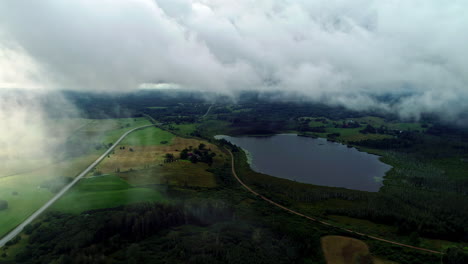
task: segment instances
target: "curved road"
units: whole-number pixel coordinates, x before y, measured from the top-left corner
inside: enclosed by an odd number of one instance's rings
[[[381,238],[362,233],[358,232],[345,228],[336,226],[331,224],[303,214],[288,208],[277,203],[256,192],[243,182],[238,176],[235,170],[234,157],[231,151],[225,148],[231,156],[231,160],[232,172],[233,175],[240,184],[250,192],[256,196],[264,200],[273,205],[291,213],[305,218],[312,221],[325,225],[340,229],[344,231],[366,237],[376,240],[392,244],[417,250],[432,253],[439,254],[443,254],[442,252],[413,246]]]
[[[148,127],[154,126],[155,124],[147,125],[131,129],[125,133],[103,154],[95,161],[76,177],[72,182],[67,185],[59,192],[52,198],[25,220],[1,239],[0,240],[0,248],[4,246],[5,244],[16,236],[22,231],[24,227],[31,223],[34,220],[42,213],[47,209],[55,202],[82,178],[87,174],[106,157],[110,154],[113,149],[129,134],[136,130]]]

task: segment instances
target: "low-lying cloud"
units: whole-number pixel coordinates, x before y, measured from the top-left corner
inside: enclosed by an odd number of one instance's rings
[[[77,113],[60,94],[46,94],[40,90],[29,91],[26,93],[13,90],[0,90],[0,168],[0,178],[34,169],[43,167],[55,161],[62,155],[61,151],[68,137],[71,133],[70,128],[74,127],[62,120],[55,117],[67,117],[72,113]],[[54,114],[54,119],[45,109],[45,103],[44,99],[55,104],[57,109],[61,109],[62,113]]]
[[[468,41],[468,2],[428,0],[402,1],[288,0],[245,0],[231,1],[209,0],[73,0],[69,1],[53,0],[32,1],[26,0],[9,0],[0,2],[0,87],[40,87],[94,91],[132,91],[144,83],[173,83],[189,89],[207,90],[234,95],[242,90],[285,91],[359,110],[377,108],[399,113],[403,117],[418,117],[423,112],[430,112],[453,118],[467,109],[465,103],[468,99],[468,50],[465,45]],[[384,97],[400,97],[390,103],[377,99]]]

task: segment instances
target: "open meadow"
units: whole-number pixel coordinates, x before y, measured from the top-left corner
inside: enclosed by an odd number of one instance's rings
[[[55,160],[41,162],[41,158],[38,157],[35,163],[25,162],[25,166],[22,166],[15,171],[2,172],[0,179],[0,199],[8,202],[8,208],[4,210],[0,210],[0,236],[2,236],[19,224],[52,197],[56,192],[88,166],[105,150],[104,146],[116,140],[125,132],[134,127],[150,124],[146,119],[140,118],[124,118],[122,119],[84,119],[56,120],[57,125],[66,126],[66,130],[70,132],[69,140],[65,147]],[[81,151],[74,152],[77,148]]]
[[[341,236],[325,236],[321,238],[321,244],[322,248],[327,264],[395,264],[397,263],[385,260],[372,256],[368,246],[366,243],[360,240],[353,238]]]

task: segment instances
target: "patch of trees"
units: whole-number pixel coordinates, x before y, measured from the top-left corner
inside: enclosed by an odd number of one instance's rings
[[[322,133],[326,132],[326,130],[325,126],[321,126],[311,127],[309,126],[309,122],[307,121],[302,121],[298,124],[297,129],[300,132],[309,132]]]
[[[330,133],[328,134],[327,135],[327,139],[334,140],[340,136],[342,134],[338,133]]]
[[[310,119],[308,118],[299,118],[297,122],[298,122],[296,130],[300,132],[309,132],[322,133],[326,132],[325,126],[310,127],[309,124]]]
[[[349,142],[350,144],[355,145],[363,146],[371,148],[380,149],[388,149],[386,150],[395,149],[404,149],[412,147],[414,144],[412,141],[404,139],[396,138],[386,138],[384,139],[369,139],[358,141],[353,141]]]
[[[230,164],[226,163],[225,163],[221,166],[220,166],[213,168],[208,169],[208,171],[214,174],[216,178],[217,184],[221,186],[231,186],[237,182],[233,176],[231,170]]]
[[[407,131],[403,131],[393,138],[373,139],[369,139],[358,141],[353,141],[349,142],[350,144],[364,146],[370,148],[392,150],[390,149],[406,149],[411,148],[416,145],[423,143],[423,139],[422,139],[421,135],[415,132]]]
[[[375,241],[370,244],[370,252],[375,255],[397,262],[395,263],[417,264],[440,263],[440,256],[435,254],[427,253],[423,253],[419,251],[412,250],[406,249],[396,245],[390,246],[388,244],[381,242]],[[443,263],[448,263],[444,261]]]
[[[350,120],[352,121],[344,121],[340,124],[335,125],[335,128],[359,128],[360,126],[359,122],[357,122]]]
[[[457,247],[452,247],[447,249],[446,253],[443,257],[443,263],[450,264],[468,263],[468,255],[467,251],[461,248]]]
[[[372,125],[368,124],[364,129],[360,130],[360,133],[364,134],[368,134],[369,133],[373,134],[377,133],[377,129],[375,129]]]
[[[188,160],[192,162],[193,163],[201,162],[206,163],[211,166],[213,163],[213,159],[216,155],[216,153],[212,152],[211,149],[207,149],[205,144],[201,143],[202,144],[199,144],[198,148],[194,148],[191,146],[188,148],[184,148],[180,153],[180,159],[184,160]]]
[[[414,137],[420,132],[417,130],[405,130],[389,129],[387,126],[383,125],[379,126],[381,127],[375,127],[369,124],[367,124],[367,125],[364,129],[360,130],[360,133],[365,134],[383,134],[396,136],[401,137],[401,136],[405,137],[409,137],[410,136]]]
[[[175,154],[170,153],[166,153],[164,157],[164,162],[167,163],[174,162],[176,159],[174,155]]]

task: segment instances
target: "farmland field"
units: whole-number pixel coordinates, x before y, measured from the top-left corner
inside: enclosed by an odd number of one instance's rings
[[[155,189],[134,187],[115,175],[105,175],[101,176],[83,179],[50,208],[50,210],[56,210],[69,213],[80,213],[87,210],[89,210],[114,207],[131,203],[140,202],[160,202],[164,200],[162,194]]]
[[[0,211],[0,236],[2,236],[25,219],[52,197],[57,190],[52,190],[47,186],[52,184],[55,189],[65,185],[60,181],[73,178],[94,161],[104,149],[96,149],[89,143],[89,147],[77,155],[53,160],[48,159],[47,162],[43,162],[39,159],[35,164],[27,163],[22,167],[20,171],[9,171],[7,175],[0,176],[0,198],[8,201],[8,209]],[[81,119],[56,120],[57,125],[61,126],[65,126],[70,133],[69,139],[80,144],[91,142],[105,144],[110,143],[116,140],[124,133],[134,127],[150,124],[145,118],[99,119]]]
[[[159,145],[170,144],[172,140],[174,135],[159,128],[153,127],[148,128],[142,129],[134,132],[121,142],[121,145],[144,146],[153,145]]]
[[[165,154],[170,153],[177,157],[181,149],[195,147],[204,142],[207,148],[220,153],[217,146],[199,140],[176,137],[172,134],[158,128],[150,127],[135,132],[131,134],[115,148],[114,152],[97,166],[87,177],[80,182],[54,205],[50,210],[57,210],[62,212],[77,213],[88,210],[114,207],[137,202],[160,202],[166,200],[154,185],[166,185],[202,187],[215,187],[216,183],[212,173],[207,171],[210,167],[204,163],[193,163],[183,160],[168,163],[164,162]],[[167,143],[161,144],[161,140]]]

